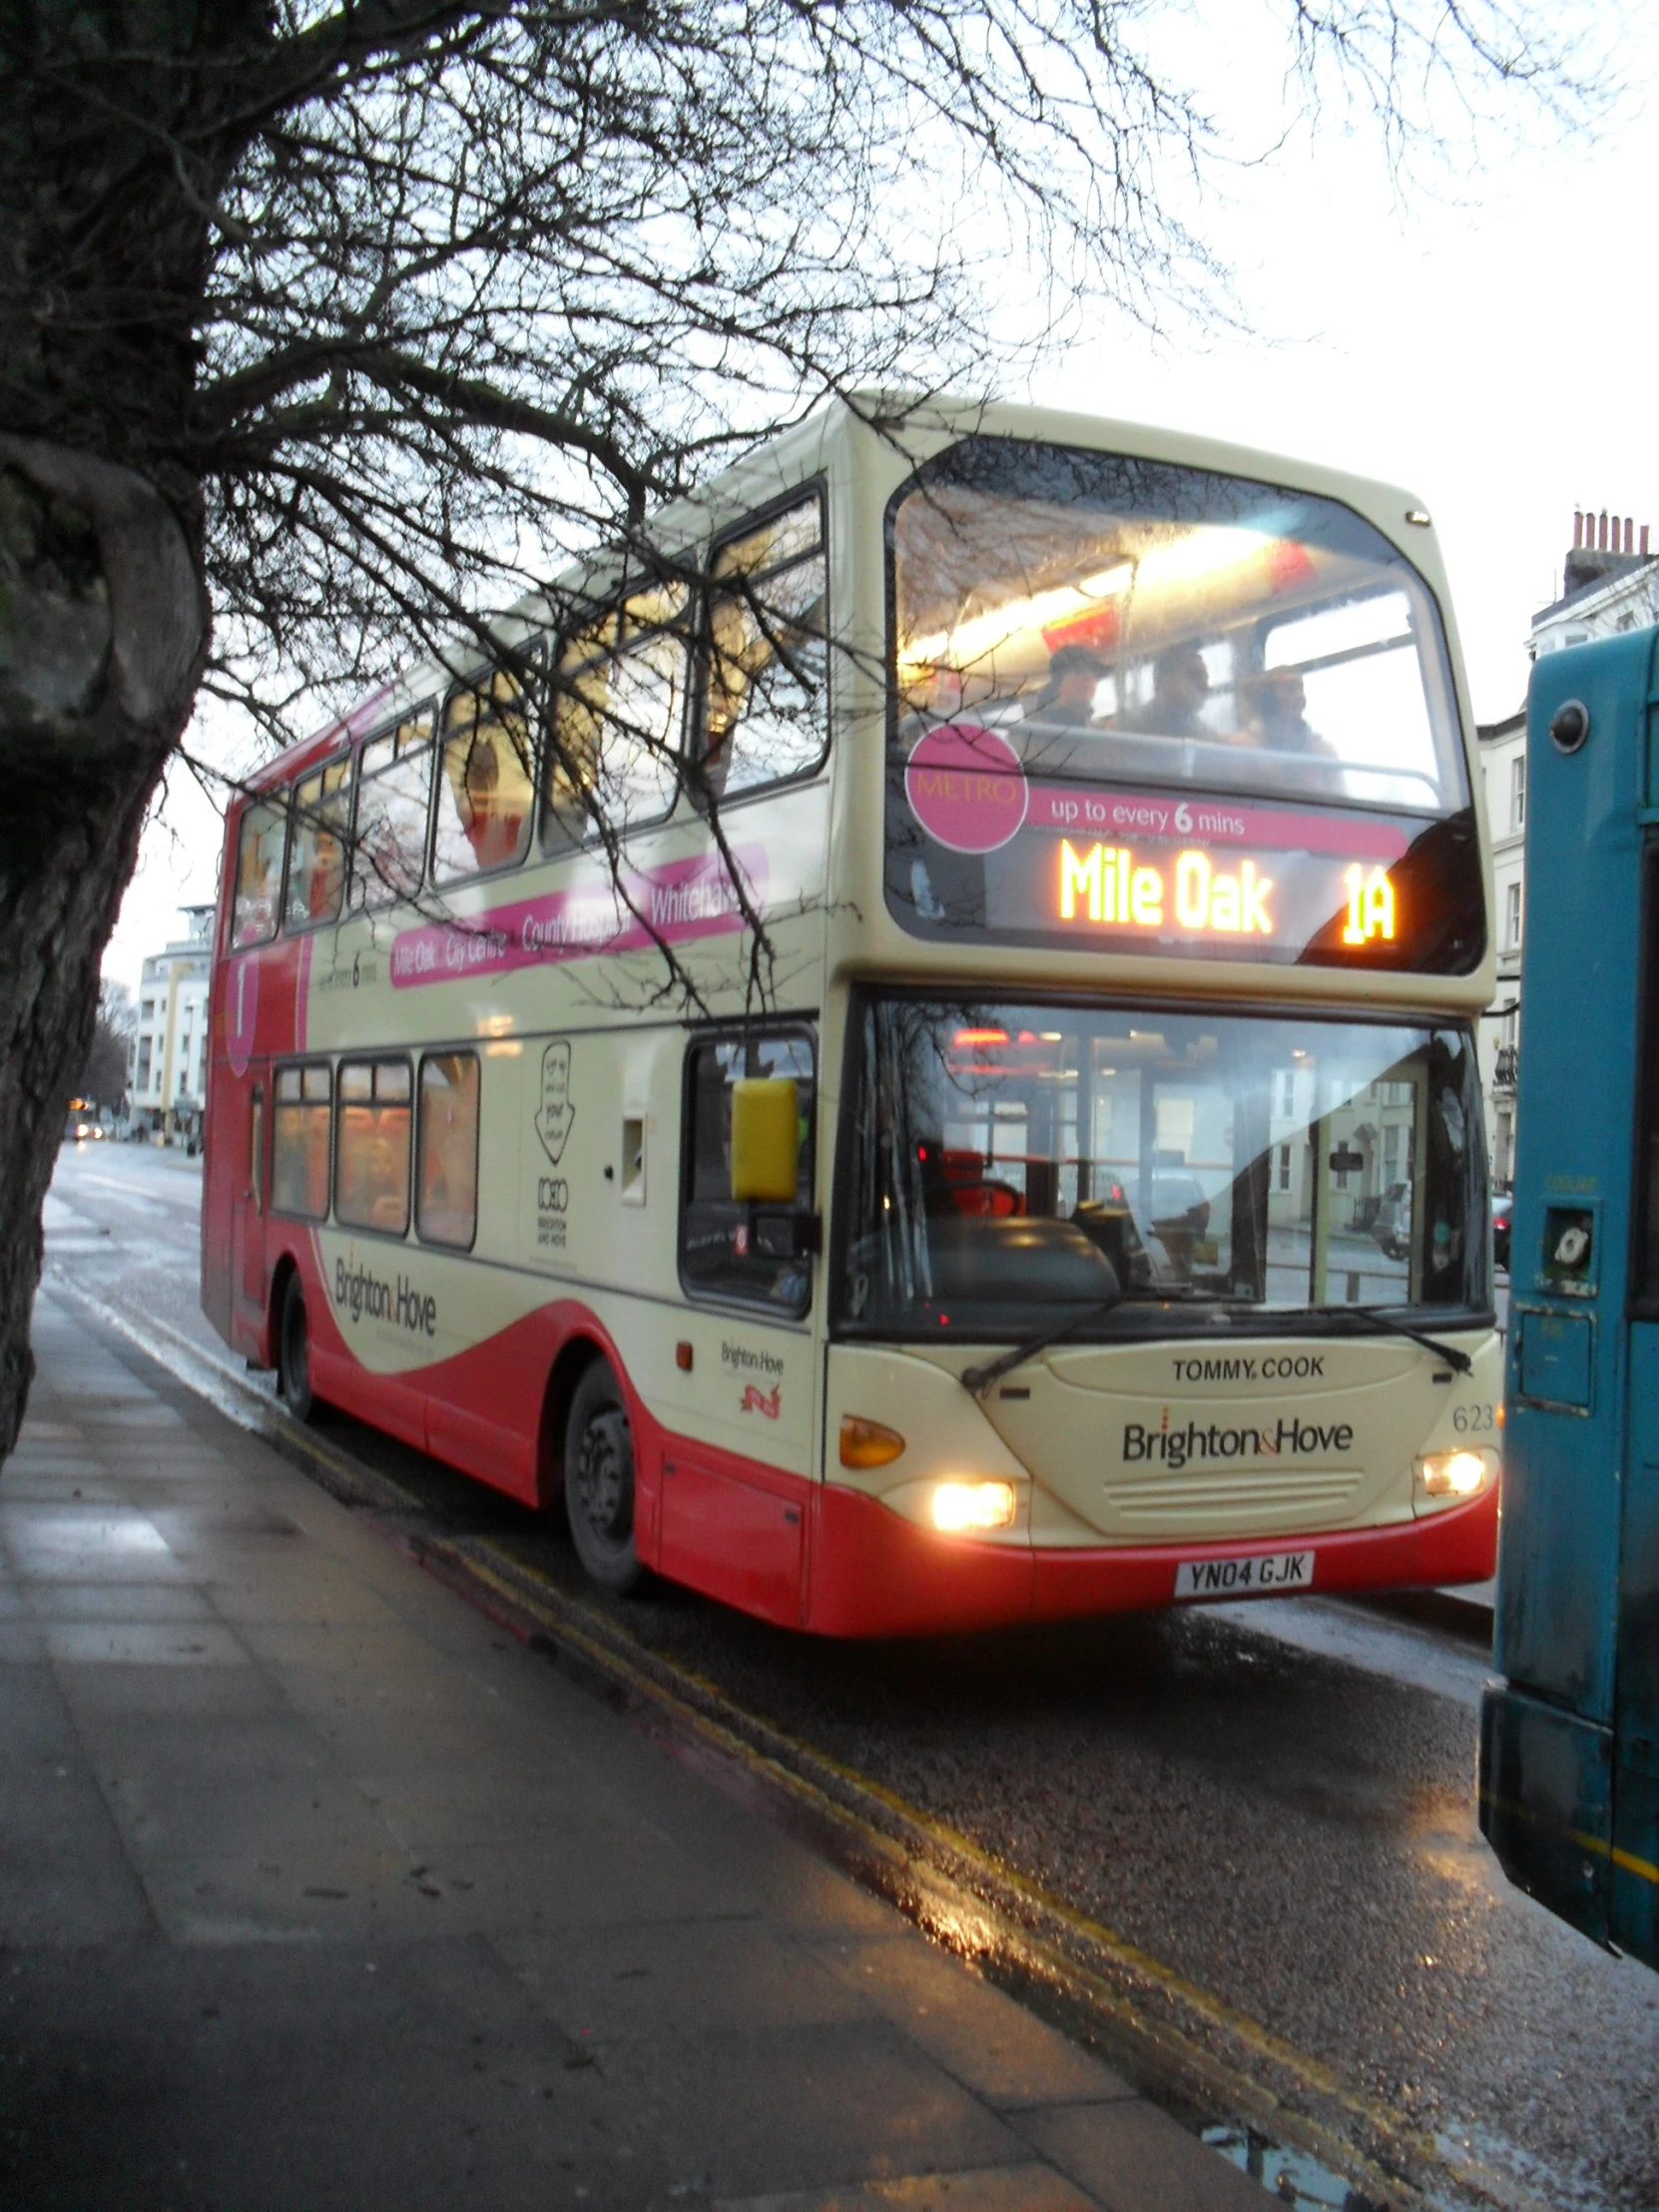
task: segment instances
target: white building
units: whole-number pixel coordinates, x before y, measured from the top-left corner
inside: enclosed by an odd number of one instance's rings
[[[199,1138],[206,1095],[213,906],[184,907],[190,931],[143,961],[138,1024],[130,1049],[129,1092],[133,1121],[163,1135],[188,1140]]]
[[[1497,960],[1497,990],[1480,1026],[1480,1056],[1493,1182],[1504,1191],[1512,1184],[1515,1134],[1515,1091],[1519,1049],[1521,951],[1525,920],[1526,713],[1523,709],[1478,731],[1487,814],[1493,844],[1493,915]],[[1638,529],[1628,517],[1575,513],[1573,545],[1565,560],[1561,597],[1533,615],[1528,640],[1529,658],[1659,622],[1659,557],[1650,556],[1648,525]]]
[[[1491,912],[1497,971],[1495,995],[1479,1026],[1480,1068],[1486,1113],[1488,1151],[1494,1185],[1507,1191],[1513,1179],[1515,1120],[1515,1081],[1519,1032],[1520,968],[1525,906],[1524,865],[1526,712],[1523,708],[1500,722],[1478,728],[1486,810],[1493,847],[1493,898]]]

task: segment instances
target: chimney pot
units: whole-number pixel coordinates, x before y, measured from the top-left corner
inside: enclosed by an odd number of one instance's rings
[[[1634,547],[1634,524],[1632,518],[1626,517],[1624,525],[1624,535],[1623,550],[1626,555],[1632,554]]]
[[[1584,517],[1581,509],[1575,509],[1574,516],[1574,525],[1573,546],[1575,550],[1582,549],[1583,539]]]
[[[1640,530],[1640,543],[1639,547],[1640,555],[1645,561],[1649,556],[1649,525],[1643,524]]]
[[[1598,519],[1598,530],[1597,549],[1603,551],[1607,550],[1608,538],[1608,518],[1606,510],[1601,510]]]

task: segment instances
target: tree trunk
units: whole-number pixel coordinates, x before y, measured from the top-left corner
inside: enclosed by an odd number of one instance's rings
[[[55,444],[0,435],[0,1156],[9,1171],[0,1182],[0,1462],[15,1444],[33,1372],[28,1330],[42,1263],[41,1211],[62,1136],[66,1106],[84,1062],[97,1013],[100,961],[133,868],[149,801],[188,716],[207,647],[207,606],[190,531],[147,481],[122,466]]]

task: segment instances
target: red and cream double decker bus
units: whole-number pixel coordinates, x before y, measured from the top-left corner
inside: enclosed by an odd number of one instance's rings
[[[1261,1592],[1361,1590],[1481,1578],[1493,1565],[1501,1391],[1472,1021],[1492,990],[1471,722],[1430,521],[1401,491],[1196,438],[1028,409],[934,404],[883,424],[871,406],[830,408],[652,524],[646,554],[523,607],[492,669],[429,665],[275,765],[231,815],[217,945],[203,1303],[231,1344],[276,1371],[294,1412],[326,1399],[532,1504],[562,1505],[585,1568],[615,1590],[650,1569],[776,1621],[837,1635],[927,1631]]]

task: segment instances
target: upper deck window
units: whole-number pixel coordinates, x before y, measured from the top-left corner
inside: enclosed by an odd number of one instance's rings
[[[433,846],[433,880],[439,884],[512,864],[522,858],[528,842],[534,792],[534,763],[529,721],[518,685],[506,672],[498,671],[486,681],[451,693],[444,712],[444,737]]]
[[[294,789],[287,862],[285,926],[291,930],[338,919],[344,888],[351,795],[351,763],[348,755],[299,780]]]
[[[285,795],[252,802],[244,813],[240,827],[232,930],[233,950],[267,941],[275,935],[277,924],[287,809]]]
[[[1426,589],[1400,554],[1352,510],[1308,493],[1167,463],[1000,439],[968,439],[927,464],[894,503],[890,519],[898,717],[913,731],[966,712],[1004,735],[1031,775],[1172,780],[1218,791],[1265,792],[1439,814],[1465,805],[1467,791],[1438,618]]]
[[[820,497],[815,493],[718,548],[713,563],[716,586],[710,605],[708,690],[705,713],[703,772],[710,789],[726,799],[811,773],[822,763],[828,740],[827,641],[827,571]]]
[[[350,900],[355,909],[417,894],[423,877],[431,777],[433,719],[431,707],[425,707],[365,743],[361,751]]]
[[[667,817],[677,796],[687,685],[688,648],[685,627],[690,597],[683,584],[671,579],[641,585],[565,637],[552,679],[541,841],[548,850],[566,849],[607,831],[621,835]]]
[[[891,701],[886,895],[894,915],[921,935],[973,930],[1008,941],[1111,944],[1122,949],[1467,971],[1483,949],[1484,917],[1465,763],[1441,625],[1431,594],[1403,556],[1354,510],[1312,493],[1160,461],[993,438],[968,438],[919,469],[888,506]]]

